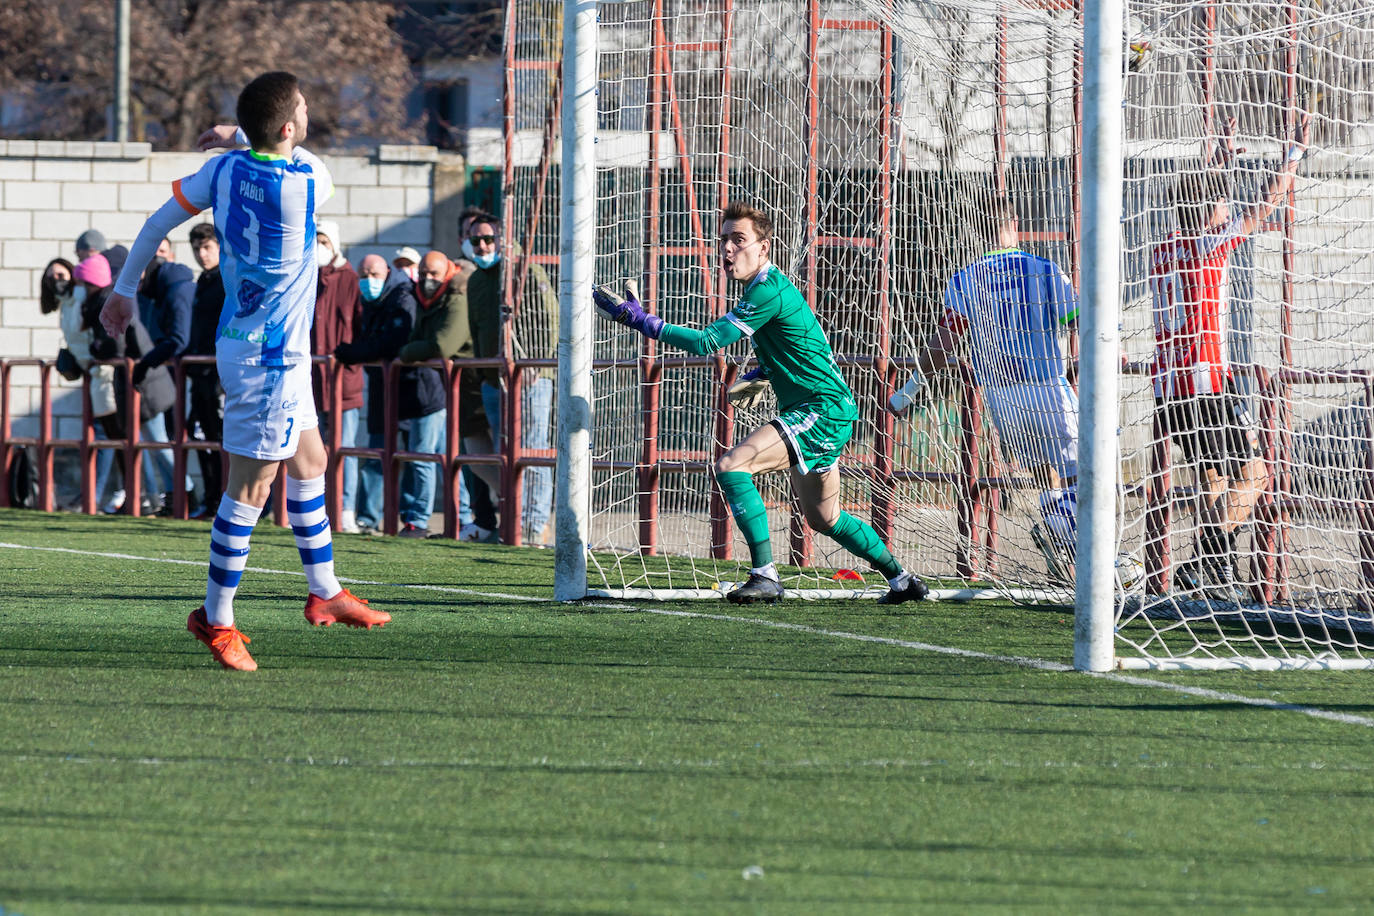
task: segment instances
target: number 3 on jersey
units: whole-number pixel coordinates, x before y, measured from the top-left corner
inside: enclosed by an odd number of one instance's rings
[[[241,227],[242,236],[247,246],[246,250],[238,254],[245,263],[252,265],[257,265],[260,248],[259,230],[260,224],[258,217],[245,203],[240,206],[247,218],[247,224]]]

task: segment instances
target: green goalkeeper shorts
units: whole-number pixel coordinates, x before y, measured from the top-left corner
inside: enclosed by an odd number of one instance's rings
[[[836,464],[853,434],[855,422],[851,411],[844,410],[844,406],[827,400],[802,404],[779,415],[770,422],[779,432],[788,451],[791,466],[801,474],[820,473],[827,471]]]

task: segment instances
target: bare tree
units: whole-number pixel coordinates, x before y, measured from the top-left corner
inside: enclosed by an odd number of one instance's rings
[[[232,117],[237,92],[252,76],[270,69],[287,69],[300,76],[311,112],[311,134],[318,145],[340,145],[355,137],[388,140],[415,140],[417,128],[407,120],[403,102],[415,83],[409,61],[391,24],[397,12],[394,3],[339,0],[145,0],[132,4],[131,120],[134,134],[161,148],[188,149],[206,124]],[[62,139],[99,139],[105,134],[113,71],[113,5],[105,0],[53,0],[48,4],[0,4],[0,91],[5,95],[7,119],[0,129],[5,135]]]

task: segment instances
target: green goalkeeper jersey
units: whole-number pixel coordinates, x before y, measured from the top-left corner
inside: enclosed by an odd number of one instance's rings
[[[751,338],[755,353],[776,395],[780,414],[803,404],[825,404],[827,418],[854,421],[858,416],[855,399],[835,362],[831,347],[815,316],[797,288],[777,267],[767,264],[751,282],[737,305],[727,314],[701,331],[670,324],[665,325],[660,340],[704,356],[747,336]]]

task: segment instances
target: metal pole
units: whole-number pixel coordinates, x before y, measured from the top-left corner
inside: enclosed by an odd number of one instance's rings
[[[1079,670],[1104,671],[1112,667],[1114,656],[1116,509],[1118,462],[1119,314],[1123,162],[1122,0],[1101,0],[1084,5],[1083,166],[1083,229],[1080,408],[1079,523],[1076,570],[1075,635],[1074,665]]]
[[[129,138],[130,48],[130,0],[116,0],[115,9],[115,61],[112,141],[127,142]]]
[[[595,0],[569,0],[564,7],[564,30],[560,251],[558,371],[558,449],[556,475],[555,599],[572,601],[587,595],[587,549],[590,537],[592,316],[591,291],[596,245],[596,176],[595,165],[597,62],[597,6]]]

